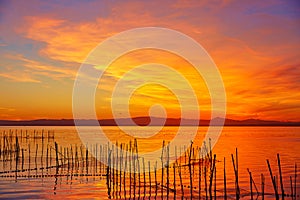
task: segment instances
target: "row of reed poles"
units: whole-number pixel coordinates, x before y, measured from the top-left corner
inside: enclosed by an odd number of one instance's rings
[[[170,163],[170,146],[163,141],[161,151],[160,163],[145,162],[144,158],[139,155],[139,149],[137,140],[131,141],[127,144],[123,143],[112,145],[95,145],[88,148],[82,145],[71,145],[68,147],[59,146],[54,140],[54,134],[51,132],[34,132],[33,137],[26,132],[15,132],[11,131],[0,133],[0,161],[3,163],[0,166],[0,177],[16,177],[81,176],[105,176],[108,190],[108,196],[114,198],[129,198],[159,196],[167,199],[172,197],[177,198],[181,198],[185,197],[193,199],[214,199],[222,197],[225,199],[232,198],[239,199],[245,196],[249,196],[252,199],[260,195],[263,200],[270,193],[265,193],[265,176],[261,173],[261,193],[254,181],[252,173],[248,168],[249,178],[249,191],[241,190],[239,183],[238,151],[231,155],[232,162],[234,173],[234,182],[235,186],[234,193],[228,187],[226,168],[226,161],[224,157],[223,178],[223,188],[217,188],[217,171],[217,165],[218,161],[215,154],[213,154],[209,143],[209,148],[204,144],[202,148],[197,147],[191,142],[190,146],[183,153],[179,147],[179,157],[177,157],[177,149],[175,149],[176,159],[174,163]],[[284,190],[283,179],[279,153],[277,159],[279,178],[273,172],[269,160],[267,162],[274,192],[275,199],[290,197],[294,200],[298,197],[297,192],[297,165],[295,165],[294,177],[290,176],[290,193]]]
[[[279,153],[277,157],[281,190],[281,194],[278,190],[278,182],[271,169],[269,160],[266,161],[269,169],[274,191],[274,193],[265,193],[265,176],[261,173],[261,192],[255,182],[251,171],[247,169],[249,176],[249,190],[241,189],[239,182],[238,150],[236,149],[235,155],[231,154],[231,158],[234,172],[234,181],[235,187],[234,192],[227,188],[226,161],[224,157],[223,188],[217,188],[217,177],[216,179],[217,170],[216,165],[218,161],[215,154],[212,154],[211,150],[207,152],[205,157],[198,155],[198,160],[195,152],[201,151],[198,147],[194,147],[192,143],[183,156],[178,159],[173,163],[170,163],[169,156],[169,146],[163,142],[161,156],[161,169],[157,169],[158,163],[154,164],[153,173],[146,174],[145,169],[145,164],[143,158],[138,156],[138,147],[135,139],[133,147],[126,147],[126,157],[115,152],[113,148],[109,149],[109,159],[107,167],[107,177],[108,195],[112,198],[121,198],[150,197],[154,194],[155,198],[158,194],[162,198],[173,198],[182,197],[193,199],[215,199],[219,198],[228,199],[240,199],[248,196],[251,200],[259,198],[264,199],[268,196],[274,196],[275,199],[282,199],[289,197],[296,200],[299,195],[296,194],[297,165],[295,165],[294,181],[291,176],[291,190],[289,194],[284,191],[283,180]],[[130,155],[137,154],[129,159],[127,152]],[[149,172],[151,166],[148,162]],[[124,164],[125,169],[121,170]],[[129,167],[129,172],[125,171]],[[128,196],[126,192],[129,192]],[[122,162],[124,160],[127,162]]]

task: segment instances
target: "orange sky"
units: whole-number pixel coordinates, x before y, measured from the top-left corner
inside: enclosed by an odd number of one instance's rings
[[[229,0],[217,1],[178,1],[79,1],[48,2],[40,1],[0,1],[0,57],[1,61],[0,74],[0,119],[72,118],[72,90],[77,71],[89,52],[105,39],[118,33],[133,28],[149,26],[170,28],[181,32],[193,38],[205,48],[218,67],[223,79],[227,97],[227,118],[238,119],[255,118],[259,119],[299,121],[300,117],[300,38],[300,4],[297,0],[285,1],[276,0],[271,2],[255,1],[233,1]],[[112,89],[123,74],[133,67],[147,62],[160,63],[170,66],[185,76],[192,86],[197,96],[201,111],[201,118],[209,119],[211,111],[210,96],[202,79],[186,61],[169,53],[156,50],[144,50],[130,53],[116,60],[110,67],[106,77],[99,85],[95,97],[98,118],[112,118],[110,108]],[[147,115],[152,104],[160,104],[164,106],[169,117],[180,117],[180,109],[177,99],[168,89],[154,84],[151,84],[136,90],[130,101],[130,112],[132,116],[142,116]],[[166,76],[166,82],[181,85],[173,76]],[[144,73],[137,73],[136,78],[142,78]]]

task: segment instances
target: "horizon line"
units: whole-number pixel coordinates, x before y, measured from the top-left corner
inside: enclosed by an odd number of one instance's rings
[[[121,118],[105,118],[101,119],[101,118],[96,119],[86,118],[77,119],[73,118],[45,118],[27,119],[0,119],[0,121],[16,121],[14,122],[23,121],[29,121],[48,120],[57,120],[61,121],[66,120],[95,120],[99,121],[104,120],[113,120],[130,119],[145,118],[152,119],[156,118],[157,119],[164,119],[169,120],[167,119],[182,120],[190,120],[209,121],[219,119],[229,120],[236,121],[242,121],[253,120],[269,122],[283,122],[300,123],[300,121],[282,120],[269,119],[251,118],[240,119],[226,118],[217,117],[210,119],[205,119],[207,118],[201,119],[185,118],[175,117],[171,117],[163,118],[165,117],[147,116],[139,116],[135,117],[131,117],[125,118],[127,117]]]
[[[251,119],[237,120],[226,118],[215,118],[207,120],[208,119],[198,119],[172,118],[152,117],[146,116],[141,117],[125,118],[97,119],[96,120],[100,126],[300,126],[300,121],[281,121],[271,120]],[[0,126],[98,126],[93,122],[95,119],[44,119],[22,120],[0,120]],[[164,121],[159,120],[157,121],[150,119],[164,119]],[[78,123],[74,122],[78,120]]]

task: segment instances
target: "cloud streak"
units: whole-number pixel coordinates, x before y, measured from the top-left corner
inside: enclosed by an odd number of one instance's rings
[[[0,41],[1,65],[0,74],[2,85],[9,84],[16,88],[20,87],[19,82],[25,85],[31,83],[39,85],[30,95],[44,91],[46,83],[50,88],[59,88],[59,83],[64,82],[68,86],[63,92],[70,95],[61,100],[70,104],[72,84],[80,65],[88,55],[91,50],[102,41],[115,34],[132,28],[148,26],[158,26],[170,28],[185,33],[201,44],[209,53],[219,68],[223,78],[227,93],[228,103],[228,116],[238,119],[243,118],[282,119],[295,120],[299,119],[300,80],[299,65],[300,39],[299,14],[300,8],[293,1],[285,2],[278,0],[270,2],[254,1],[248,2],[225,0],[221,1],[190,1],[180,0],[175,2],[171,1],[160,2],[156,1],[100,1],[55,3],[40,1],[25,2],[14,1],[3,4],[6,9],[2,8],[0,24],[1,30]],[[143,54],[134,53],[116,61],[107,72],[104,82],[99,83],[98,90],[104,90],[99,93],[98,106],[99,110],[104,111],[109,107],[110,93],[114,85],[127,70],[144,62],[149,61],[171,65],[188,79],[197,93],[200,103],[207,113],[210,108],[210,98],[205,85],[202,81],[188,65],[179,59],[161,52],[156,53],[150,52]],[[165,103],[169,100],[158,87],[153,87],[153,92],[139,90],[135,97],[160,101],[165,98]],[[65,115],[71,116],[71,110],[68,106],[68,110],[64,110]],[[14,95],[13,91],[4,91],[4,95]],[[168,81],[174,82],[173,76],[167,76]],[[55,107],[59,104],[54,102],[50,107]],[[135,74],[138,79],[143,74]],[[24,115],[16,113],[16,118]],[[13,105],[20,105],[17,101]],[[58,96],[54,91],[53,96]],[[131,86],[134,87],[134,79]],[[106,118],[111,116],[100,116]],[[171,113],[176,116],[176,112]],[[204,117],[209,117],[208,113]]]

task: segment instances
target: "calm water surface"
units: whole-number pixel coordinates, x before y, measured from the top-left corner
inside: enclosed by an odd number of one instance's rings
[[[231,158],[231,154],[234,154],[236,148],[238,149],[240,185],[242,189],[249,190],[249,177],[247,168],[251,171],[256,185],[260,190],[260,177],[262,172],[266,178],[266,192],[272,192],[273,190],[267,166],[266,159],[270,160],[274,174],[278,173],[276,154],[280,154],[284,183],[287,193],[290,193],[289,177],[294,175],[294,166],[296,162],[300,166],[300,127],[224,127],[223,132],[213,150],[217,157],[217,175],[217,182],[218,187],[223,187],[223,159],[226,158],[226,172],[228,176],[228,188],[234,188],[233,169]],[[73,177],[71,181],[69,177],[50,177],[46,178],[21,178],[17,180],[9,178],[0,178],[0,198],[19,198],[26,199],[47,198],[51,199],[56,198],[77,199],[107,199],[106,180],[99,177]],[[54,130],[55,134],[55,139],[61,146],[68,146],[71,144],[76,144],[80,145],[81,141],[76,131],[75,127],[0,127],[0,132],[11,130],[28,130],[29,132],[35,130]],[[160,148],[163,140],[169,141],[173,139],[179,127],[164,127],[158,134],[149,138],[139,139],[138,141],[141,151],[150,151]],[[104,131],[110,140],[126,142],[133,138],[126,135],[117,127],[103,127]],[[201,144],[208,127],[199,127],[197,136],[194,140],[194,144]],[[94,127],[83,127],[86,132],[97,134],[97,129]],[[190,132],[190,127],[185,127],[184,130],[187,138],[191,137]],[[141,131],[136,127],[123,127],[132,131]],[[297,193],[300,194],[300,178],[298,175],[298,182]],[[151,127],[142,130],[152,132]]]

